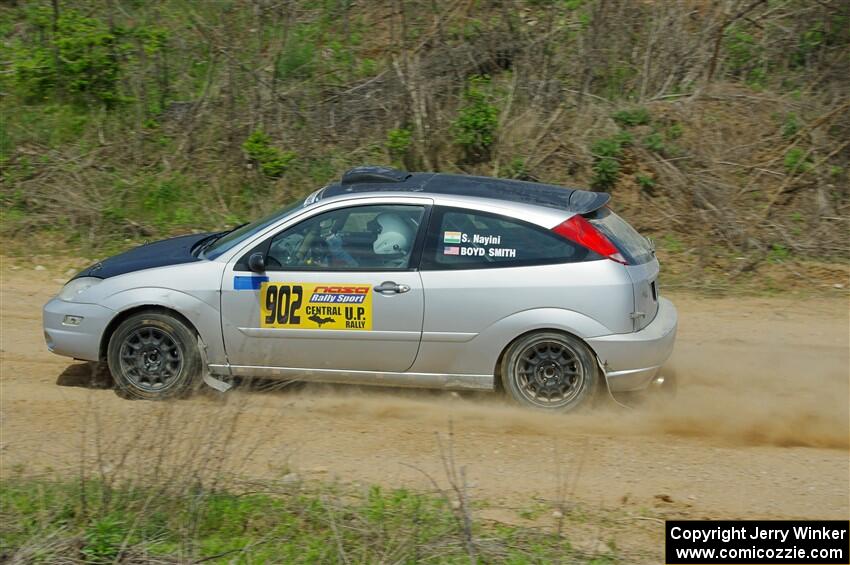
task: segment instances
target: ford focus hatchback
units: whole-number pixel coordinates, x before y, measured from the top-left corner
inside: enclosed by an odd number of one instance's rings
[[[434,173],[412,173],[380,167],[357,167],[333,183],[271,215],[227,232],[190,235],[147,244],[97,263],[78,274],[44,308],[44,334],[50,351],[83,360],[106,361],[122,397],[157,399],[183,394],[201,379],[220,388],[232,377],[245,377],[451,389],[504,390],[520,404],[564,412],[585,404],[598,390],[637,391],[649,386],[672,351],[677,323],[676,308],[657,293],[658,263],[649,242],[607,207],[608,194],[509,180]]]

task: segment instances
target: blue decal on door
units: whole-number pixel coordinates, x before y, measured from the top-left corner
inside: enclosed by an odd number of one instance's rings
[[[260,290],[262,282],[269,282],[269,276],[234,276],[233,285],[235,290]]]

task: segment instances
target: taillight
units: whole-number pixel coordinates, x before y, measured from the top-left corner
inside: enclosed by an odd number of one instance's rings
[[[589,249],[604,257],[625,265],[627,262],[619,251],[609,239],[581,215],[577,214],[555,227],[552,231],[565,238]]]

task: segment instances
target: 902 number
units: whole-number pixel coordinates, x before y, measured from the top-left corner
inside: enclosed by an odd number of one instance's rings
[[[268,313],[265,319],[265,324],[296,325],[300,324],[301,319],[297,312],[302,304],[303,294],[303,287],[299,285],[270,285],[266,288],[265,305]]]

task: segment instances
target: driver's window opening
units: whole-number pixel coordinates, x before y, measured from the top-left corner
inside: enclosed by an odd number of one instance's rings
[[[269,248],[266,265],[269,270],[282,269],[338,269],[342,270],[385,269],[407,269],[410,264],[410,258],[423,215],[424,209],[420,206],[392,205],[374,205],[338,209],[321,214],[306,220],[274,237]]]

